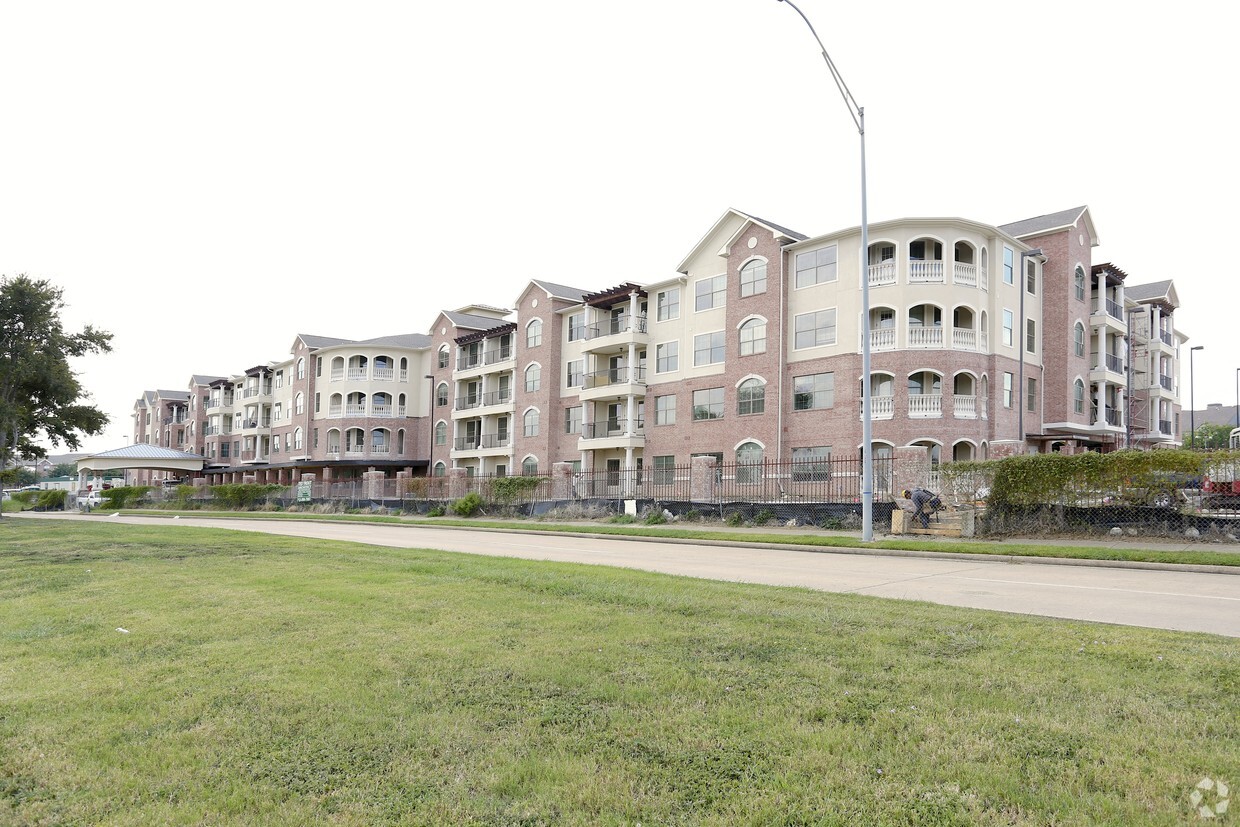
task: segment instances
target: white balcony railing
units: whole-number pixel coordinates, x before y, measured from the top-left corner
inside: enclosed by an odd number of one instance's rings
[[[395,370],[392,368],[380,368],[376,367],[373,371],[373,379],[379,381],[392,381],[395,377]]]
[[[389,404],[372,404],[371,415],[377,417],[391,417],[393,414],[393,405]]]
[[[942,394],[911,394],[908,399],[908,414],[910,418],[934,418],[942,416]]]
[[[877,264],[870,264],[868,267],[868,276],[870,286],[879,286],[893,284],[897,282],[896,262],[893,260],[887,260]]]
[[[952,333],[952,347],[956,349],[975,351],[977,347],[977,335],[975,331],[971,329],[953,328]]]
[[[976,265],[968,263],[954,262],[953,267],[953,283],[966,286],[976,287],[978,283],[978,269]]]
[[[896,330],[893,328],[871,330],[871,340],[870,345],[871,351],[884,350],[893,350],[896,346]]]
[[[365,416],[366,410],[366,406],[363,404],[346,404],[345,409],[345,416],[350,417],[361,417]]]
[[[331,382],[342,381],[345,377],[345,372],[343,368],[335,368],[331,370],[330,377]]]
[[[944,279],[944,269],[942,260],[921,261],[914,260],[909,262],[910,269],[909,278],[910,283],[942,283]]]
[[[937,348],[943,347],[943,329],[939,327],[930,327],[911,325],[908,331],[908,347]]]
[[[341,405],[330,405],[328,411],[328,418],[339,418],[343,416],[343,409]]]
[[[367,379],[367,368],[361,367],[348,367],[347,378],[352,381],[363,381]]]
[[[894,396],[877,396],[871,395],[872,414],[871,419],[892,419],[894,416]],[[864,416],[863,404],[859,406],[859,419]]]
[[[953,397],[953,404],[954,416],[957,418],[977,418],[978,414],[977,405],[977,397],[974,395],[967,395],[955,394]]]

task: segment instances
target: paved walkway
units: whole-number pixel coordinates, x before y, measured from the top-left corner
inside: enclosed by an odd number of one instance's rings
[[[1240,576],[1184,571],[1159,571],[1056,564],[1022,565],[1003,560],[974,559],[964,560],[778,549],[664,542],[645,538],[582,537],[352,522],[145,517],[82,517],[72,515],[28,515],[54,519],[99,519],[130,524],[188,527],[196,526],[345,541],[401,548],[427,548],[466,553],[607,565],[709,579],[801,587],[1037,615],[1240,637]]]

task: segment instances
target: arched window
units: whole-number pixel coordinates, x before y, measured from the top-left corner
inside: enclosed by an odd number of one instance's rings
[[[766,321],[757,317],[746,321],[739,328],[739,352],[742,356],[762,353],[766,351]]]
[[[447,423],[441,420],[442,421],[437,422],[434,429],[434,445],[445,445],[447,438]]]
[[[736,470],[736,482],[742,484],[755,484],[761,481],[762,475],[763,447],[755,442],[749,441],[737,446],[735,457],[737,465]]]
[[[1074,275],[1074,286],[1075,298],[1079,301],[1085,301],[1085,272],[1081,266],[1077,266]]]
[[[1082,358],[1085,354],[1085,332],[1083,324],[1079,321],[1075,324],[1074,333],[1074,339],[1075,355]]]
[[[439,348],[437,359],[437,365],[439,369],[442,369],[448,367],[449,361],[449,351],[447,345],[444,345]]]
[[[541,378],[541,367],[537,364],[530,364],[525,371],[525,392],[534,392],[540,390]]]
[[[405,442],[405,429],[400,429],[397,433],[396,452],[399,454],[403,454],[405,450],[404,444]]]
[[[299,392],[295,398],[295,412],[298,416],[304,414],[305,397],[303,393]]]
[[[336,381],[343,380],[345,375],[345,361],[343,356],[337,356],[332,359],[331,364],[330,381]]]
[[[303,430],[299,427],[294,430],[294,449],[300,451],[303,447]]]
[[[327,451],[334,454],[340,452],[340,431],[334,428],[327,431]]]
[[[542,337],[542,322],[538,319],[533,319],[527,326],[527,347],[535,347],[541,345]]]
[[[538,461],[536,457],[531,456],[525,458],[522,463],[522,474],[526,476],[538,475]]]
[[[446,407],[448,404],[449,396],[447,383],[440,383],[436,390],[436,406],[441,407]]]
[[[765,397],[765,384],[757,378],[750,378],[741,383],[738,390],[738,415],[759,414],[764,413]]]
[[[1078,414],[1083,414],[1085,406],[1085,387],[1083,381],[1079,378],[1075,381],[1074,388],[1074,412]]]
[[[766,292],[767,286],[767,262],[756,259],[749,262],[742,267],[740,273],[740,295],[744,297]]]
[[[442,477],[446,476],[446,464],[442,461],[438,461],[434,467],[433,476],[438,477]]]
[[[371,434],[371,452],[383,454],[389,452],[390,436],[388,429],[374,429]]]
[[[539,411],[536,409],[530,409],[525,412],[523,416],[523,432],[524,436],[529,437],[537,436],[539,433]]]
[[[304,358],[299,358],[296,364],[296,378],[300,380],[305,378],[305,359]]]

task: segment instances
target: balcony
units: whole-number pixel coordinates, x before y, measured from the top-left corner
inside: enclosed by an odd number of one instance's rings
[[[364,367],[349,367],[347,370],[347,378],[351,381],[365,381],[368,377],[368,369]]]
[[[205,425],[202,430],[203,436],[212,436],[224,433],[219,426]]]
[[[332,382],[343,381],[345,377],[345,372],[343,368],[333,368],[330,373],[330,381]]]
[[[585,374],[583,378],[582,389],[590,389],[628,383],[645,384],[645,368],[639,368],[617,367]]]
[[[372,404],[370,415],[374,417],[383,417],[388,418],[392,417],[394,410],[394,406],[391,404]]]
[[[242,450],[239,456],[241,462],[268,462],[268,457],[255,450]]]
[[[1174,381],[1172,377],[1159,375],[1159,385],[1164,389],[1168,391],[1173,391],[1174,387]]]
[[[894,418],[894,396],[879,396],[871,395],[872,414],[871,420],[888,419]],[[859,405],[859,418],[864,418],[864,406],[863,403]]]
[[[1168,436],[1173,435],[1172,428],[1172,421],[1165,419],[1159,419],[1159,433]]]
[[[481,406],[482,395],[479,394],[469,396],[456,398],[454,402],[454,410],[468,410]]]
[[[221,401],[217,399],[210,399],[205,402],[204,407],[208,409],[216,408],[221,406]]]
[[[482,406],[504,405],[512,402],[513,397],[511,388],[502,390],[487,392],[482,395]]]
[[[467,451],[505,448],[510,444],[511,438],[510,434],[506,432],[459,437],[454,440],[453,449],[457,451]]]
[[[908,418],[938,418],[942,416],[942,396],[938,394],[911,394],[908,398]]]
[[[911,260],[909,264],[909,284],[934,283],[944,283],[944,263],[940,260]]]
[[[953,262],[953,283],[966,286],[975,287],[978,285],[978,267],[974,264],[958,262]]]
[[[1093,314],[1099,314],[1103,313],[1112,318],[1121,321],[1124,319],[1122,306],[1110,298],[1098,297],[1095,301],[1093,307]]]
[[[366,406],[363,404],[354,404],[350,403],[345,405],[345,410],[344,412],[346,417],[366,417]]]
[[[186,416],[182,415],[178,415],[174,416],[163,417],[162,424],[167,425],[176,423],[178,424],[186,421]]]
[[[908,347],[913,348],[942,348],[944,343],[943,329],[939,327],[932,327],[911,325],[908,330]]]
[[[254,398],[260,395],[260,389],[256,387],[250,387],[243,389],[242,396],[244,398]]]
[[[482,354],[479,352],[463,353],[458,357],[456,365],[457,370],[467,370],[478,367],[482,365]]]
[[[369,451],[371,455],[377,455],[381,456],[388,455],[391,451],[390,446],[386,444],[371,444]]]
[[[1160,331],[1159,336],[1160,340],[1165,344],[1169,346],[1173,346],[1173,338],[1171,333],[1167,331]]]
[[[897,284],[897,273],[896,262],[890,259],[877,264],[870,264],[868,267],[868,277],[870,286],[879,286]]]
[[[884,329],[872,329],[870,333],[871,338],[870,345],[871,352],[876,351],[894,350],[896,347],[896,331],[893,327]]]
[[[622,353],[631,345],[644,344],[647,340],[647,317],[640,314],[636,316],[627,314],[605,319],[593,325],[579,328],[577,338],[586,342],[585,351],[599,353],[603,352]]]
[[[494,348],[483,353],[483,361],[485,365],[490,365],[510,360],[513,358],[513,349],[511,345]]]
[[[613,437],[620,437],[644,434],[644,419],[633,420],[634,427],[630,431],[628,419],[614,418],[586,423],[582,425],[581,440],[592,440]]]
[[[391,368],[381,368],[377,367],[373,369],[372,378],[377,381],[393,381],[395,378],[395,369]]]
[[[973,329],[959,328],[953,328],[952,333],[952,345],[953,349],[973,351],[977,350],[977,333]]]
[[[953,409],[955,418],[967,418],[976,419],[978,416],[977,397],[974,395],[963,395],[957,394],[953,396]]]
[[[1106,369],[1109,371],[1122,374],[1124,371],[1123,361],[1121,357],[1107,353],[1104,360]]]

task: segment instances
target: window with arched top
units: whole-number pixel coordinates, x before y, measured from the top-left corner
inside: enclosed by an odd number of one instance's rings
[[[1074,274],[1074,290],[1075,298],[1079,301],[1085,301],[1085,272],[1082,266],[1077,265]]]
[[[762,475],[762,465],[764,454],[762,446],[752,441],[747,441],[738,446],[735,453],[736,465],[736,482],[740,484],[755,484],[761,481]]]
[[[446,466],[444,462],[440,461],[434,465],[433,477],[442,477],[446,476]]]
[[[542,332],[543,326],[541,320],[535,319],[528,324],[526,329],[527,333],[527,347],[535,347],[541,345],[542,339]]]
[[[538,462],[537,458],[531,456],[524,459],[521,466],[523,475],[528,476],[533,476],[538,474]]]
[[[300,380],[305,378],[305,360],[304,357],[298,359],[296,365],[296,378]]]
[[[541,380],[541,367],[536,364],[531,364],[525,370],[525,392],[534,392],[540,390]]]
[[[401,429],[397,431],[396,448],[396,454],[403,454],[405,450],[405,429]]]
[[[300,451],[303,447],[303,430],[299,427],[294,430],[294,449]]]
[[[766,351],[766,323],[764,319],[755,318],[745,321],[739,328],[739,352],[741,356],[763,353]]]
[[[447,438],[447,424],[443,421],[439,421],[434,428],[434,444],[441,446],[446,444]]]
[[[445,407],[448,405],[449,397],[448,387],[447,383],[440,383],[436,389],[436,399],[435,403],[437,407]]]
[[[437,365],[439,369],[442,369],[448,367],[449,361],[449,350],[447,345],[442,345],[438,352],[437,359]]]
[[[747,262],[740,270],[740,293],[742,297],[765,293],[767,288],[767,265],[765,261],[758,259]]]
[[[1083,324],[1079,321],[1075,324],[1074,331],[1074,350],[1076,356],[1081,357],[1085,356],[1085,330]]]
[[[1085,387],[1082,379],[1077,379],[1074,384],[1074,412],[1078,414],[1083,414],[1085,410]]]
[[[303,393],[299,392],[295,398],[295,412],[298,416],[304,414],[305,398]]]
[[[764,412],[765,402],[765,384],[757,378],[750,378],[741,383],[738,389],[738,415],[760,414]]]
[[[539,411],[536,409],[530,409],[523,414],[523,432],[524,436],[529,437],[538,436],[540,426]]]

